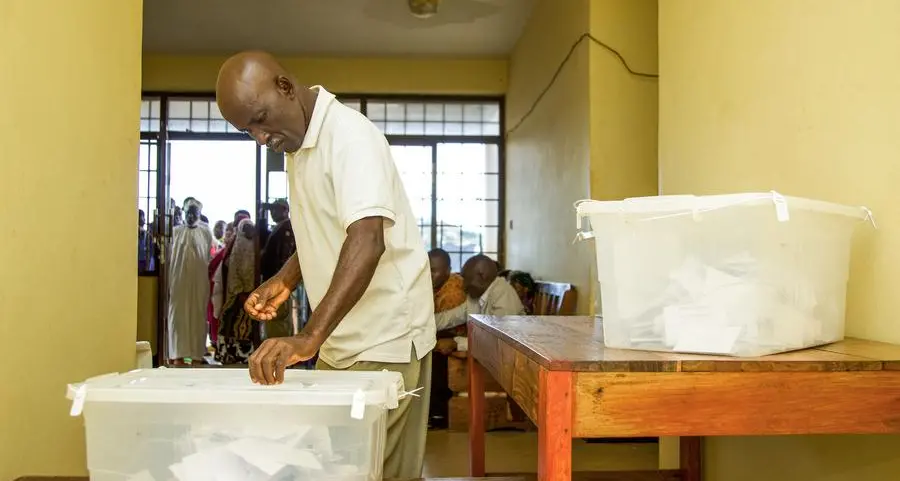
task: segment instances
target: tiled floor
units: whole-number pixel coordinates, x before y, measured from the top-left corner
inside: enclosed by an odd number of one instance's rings
[[[658,447],[657,443],[631,444],[590,444],[577,439],[573,443],[573,471],[648,470],[656,469],[658,465]],[[535,473],[537,465],[537,433],[507,432],[491,432],[486,435],[486,470],[490,473]],[[468,472],[468,433],[453,433],[445,431],[429,431],[425,460],[424,477],[451,477],[466,476]]]

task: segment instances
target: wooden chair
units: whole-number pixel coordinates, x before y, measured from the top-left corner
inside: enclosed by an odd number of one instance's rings
[[[536,293],[534,301],[534,315],[564,316],[575,315],[577,300],[577,293],[572,284],[540,281],[536,281]]]

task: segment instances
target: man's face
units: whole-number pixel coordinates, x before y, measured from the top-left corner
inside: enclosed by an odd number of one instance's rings
[[[225,228],[225,235],[224,240],[227,242],[234,238],[234,234],[235,232],[233,223],[228,223]]]
[[[143,228],[146,224],[145,214],[143,211],[139,211],[139,215],[138,222],[139,228]]]
[[[307,130],[306,119],[303,108],[296,96],[295,87],[287,78],[280,76],[274,79],[266,77],[244,83],[240,88],[235,101],[238,105],[219,105],[225,117],[236,128],[249,134],[258,144],[263,145],[276,152],[294,152],[300,149]]]
[[[198,222],[200,218],[200,209],[194,205],[190,205],[185,212],[185,220],[188,226],[194,227]]]
[[[273,219],[276,223],[281,222],[287,219],[288,215],[288,210],[284,208],[284,206],[280,204],[275,204],[270,207],[270,211]]]
[[[446,261],[440,256],[430,256],[429,261],[433,288],[438,289],[442,287],[450,277],[451,271],[450,267]]]
[[[463,269],[464,290],[468,296],[474,299],[480,298],[486,291],[489,286],[489,283],[486,278],[480,270],[476,268],[472,268],[468,269]]]
[[[220,240],[223,238],[225,231],[225,222],[223,221],[218,221],[214,226],[213,232],[216,239]]]

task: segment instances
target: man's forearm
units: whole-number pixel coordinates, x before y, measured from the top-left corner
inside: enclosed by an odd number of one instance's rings
[[[294,251],[294,253],[279,271],[277,275],[285,284],[291,290],[295,289],[299,284],[302,279],[302,273],[299,261],[298,253]]]
[[[378,218],[376,228],[348,228],[348,236],[343,243],[331,283],[325,295],[300,335],[308,336],[315,342],[319,344],[323,343],[340,322],[362,297],[371,282],[380,259],[384,252],[383,227],[382,220]],[[373,219],[364,219],[358,222],[372,223]]]

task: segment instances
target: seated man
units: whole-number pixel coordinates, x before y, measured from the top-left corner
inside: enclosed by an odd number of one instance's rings
[[[497,263],[485,255],[476,255],[468,260],[463,267],[462,272],[464,287],[467,298],[466,302],[452,309],[435,314],[437,329],[439,331],[466,324],[469,314],[506,315],[525,315],[525,309],[515,289],[504,279],[498,276]]]
[[[434,291],[434,304],[436,313],[441,312],[457,307],[465,302],[466,296],[463,287],[463,279],[459,274],[451,273],[451,260],[449,255],[444,249],[436,248],[428,252],[433,287]]]

